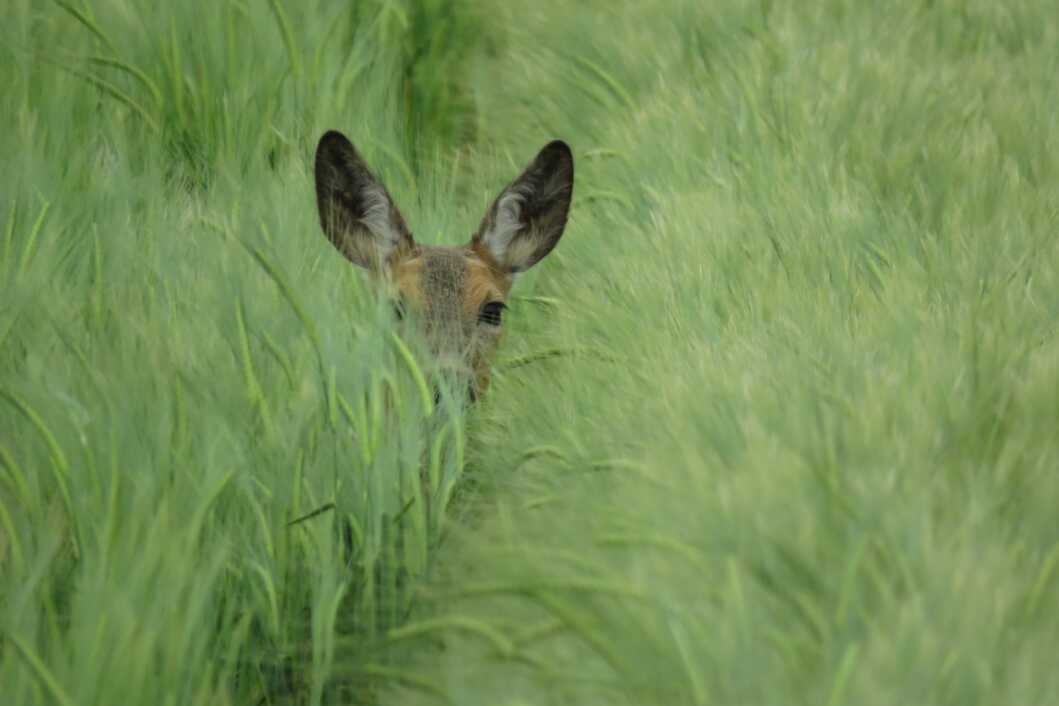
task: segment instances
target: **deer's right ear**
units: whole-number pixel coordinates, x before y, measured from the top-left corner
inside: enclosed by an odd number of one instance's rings
[[[512,273],[517,273],[527,270],[548,254],[558,242],[565,228],[572,196],[574,173],[573,157],[569,145],[557,140],[545,146],[519,177],[501,192],[488,211],[472,241],[473,246],[483,248],[503,268]]]
[[[323,231],[334,246],[354,264],[378,271],[398,250],[414,248],[414,241],[401,215],[384,186],[371,172],[350,141],[338,131],[328,131],[319,141],[315,158],[315,179],[319,217]]]

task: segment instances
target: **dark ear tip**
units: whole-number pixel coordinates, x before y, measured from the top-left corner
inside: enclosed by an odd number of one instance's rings
[[[348,139],[342,132],[333,129],[329,129],[321,136],[320,142],[344,141],[348,141]]]
[[[572,151],[568,144],[561,140],[553,140],[542,148],[537,158],[537,163],[553,173],[560,174],[569,181],[573,181],[574,164]]]
[[[327,130],[321,137],[318,143],[317,150],[318,154],[326,151],[341,150],[347,150],[352,148],[352,144],[348,138],[342,133],[336,130]]]
[[[571,148],[565,141],[557,139],[550,142],[542,148],[541,153],[561,158],[565,158],[572,162],[573,157]]]

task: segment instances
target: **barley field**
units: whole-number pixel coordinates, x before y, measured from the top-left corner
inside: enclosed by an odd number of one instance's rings
[[[6,0],[0,35],[0,701],[4,706],[446,704],[473,706],[588,705],[1022,706],[1059,704],[1059,12],[1045,0],[901,0],[897,1],[669,0],[505,3],[464,0]],[[347,133],[393,194],[420,242],[464,243],[497,193],[549,139],[567,140],[577,163],[573,208],[559,248],[516,283],[490,390],[473,407],[430,392],[431,362],[365,273],[338,255],[319,230],[312,175],[315,140],[332,127]]]

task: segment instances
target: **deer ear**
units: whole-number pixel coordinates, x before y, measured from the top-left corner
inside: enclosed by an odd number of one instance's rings
[[[350,141],[341,133],[329,130],[319,141],[315,158],[315,179],[319,217],[323,231],[334,246],[353,263],[377,271],[400,248],[414,249],[414,241],[400,213],[384,186],[371,172]]]
[[[564,142],[556,140],[545,146],[521,175],[502,191],[486,214],[472,242],[474,246],[484,247],[494,260],[512,274],[527,270],[548,254],[558,242],[566,225],[573,189],[574,168],[571,150]]]

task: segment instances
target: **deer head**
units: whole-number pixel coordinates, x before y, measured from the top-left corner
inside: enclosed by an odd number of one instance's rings
[[[571,201],[574,174],[572,153],[565,143],[555,140],[544,147],[520,175],[498,194],[468,244],[448,248],[417,243],[388,191],[367,166],[350,141],[339,132],[330,131],[322,136],[316,151],[315,176],[320,225],[331,243],[351,262],[372,272],[385,296],[393,298],[398,315],[416,323],[442,371],[467,383],[473,398],[489,383],[489,359],[501,338],[505,302],[517,274],[530,268],[551,252],[563,234]]]

